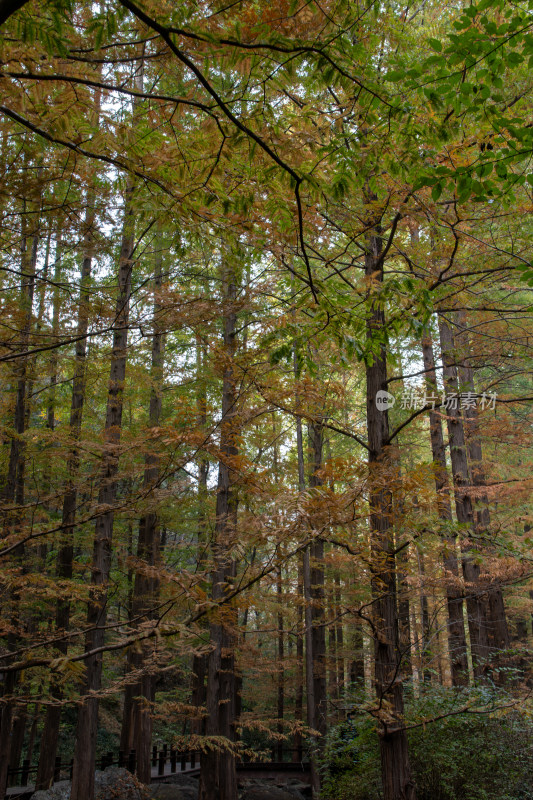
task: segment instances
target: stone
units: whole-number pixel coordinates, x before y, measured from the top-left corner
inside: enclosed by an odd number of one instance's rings
[[[189,775],[177,773],[166,777],[162,782],[154,783],[150,786],[150,797],[156,800],[197,800],[199,791],[199,783],[198,778]]]
[[[70,781],[61,781],[56,783],[48,790],[39,790],[32,795],[32,800],[69,800],[70,796],[71,785]]]
[[[137,778],[124,768],[110,767],[103,771],[96,771],[95,776],[95,800],[148,800],[149,796],[147,789]]]
[[[110,767],[104,771],[95,771],[95,800],[149,800],[149,794],[146,787],[142,784],[130,773],[124,768]],[[55,784],[49,789],[36,792],[32,795],[32,800],[70,800],[71,783],[67,781],[62,781]],[[189,800],[188,797],[182,800]]]
[[[304,800],[304,795],[297,789],[292,786],[288,786],[262,785],[257,783],[245,787],[241,796],[243,800]]]
[[[186,786],[181,786],[174,784],[161,783],[161,784],[150,787],[151,796],[152,800],[197,800],[198,796],[198,787]]]

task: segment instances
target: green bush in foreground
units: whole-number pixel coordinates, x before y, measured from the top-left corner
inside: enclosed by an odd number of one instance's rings
[[[533,727],[527,709],[513,710],[497,708],[509,703],[509,698],[494,690],[484,689],[468,690],[446,689],[432,686],[426,688],[422,697],[416,700],[407,694],[406,716],[409,732],[411,767],[417,790],[417,800],[533,800]],[[368,714],[361,714],[331,729],[325,746],[323,764],[323,796],[328,800],[381,800],[379,749],[373,720]],[[468,704],[469,713],[455,713]],[[433,723],[423,721],[438,718]]]

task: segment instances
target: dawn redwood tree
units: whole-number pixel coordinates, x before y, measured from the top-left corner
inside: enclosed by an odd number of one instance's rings
[[[3,538],[20,535],[24,512],[26,463],[24,434],[28,423],[27,411],[29,399],[27,395],[28,371],[28,352],[30,347],[33,317],[33,304],[39,240],[40,213],[41,199],[38,192],[38,200],[23,197],[20,215],[21,224],[20,291],[20,342],[13,372],[13,382],[16,388],[13,425],[13,432],[10,443],[7,473],[4,486],[3,499],[6,506],[3,516]],[[13,693],[18,677],[16,672],[9,672],[4,680],[4,693],[7,697],[3,704],[0,725],[0,793],[4,793],[7,785],[7,771],[11,761],[11,749],[13,741]],[[8,613],[12,622],[12,629],[8,637],[8,648],[13,648],[17,640],[17,626],[19,590],[15,585],[9,589]],[[21,544],[15,548],[16,559],[24,572],[25,546]],[[28,170],[28,158],[24,155],[24,165]]]
[[[456,332],[454,338],[458,368],[459,385],[462,393],[476,399],[464,408],[465,433],[472,486],[476,489],[483,489],[486,480],[483,464],[483,455],[479,429],[478,406],[474,371],[469,359],[471,348],[468,332],[468,320],[464,311],[459,311],[456,317]],[[490,652],[509,649],[510,640],[505,607],[502,590],[496,581],[491,581],[487,589],[488,615],[488,643]],[[485,493],[474,504],[475,518],[473,523],[476,533],[487,536],[490,525],[490,513],[487,496]]]
[[[454,484],[456,514],[458,523],[468,528],[473,527],[473,514],[472,501],[469,491],[470,481],[463,421],[459,407],[456,357],[452,330],[447,320],[440,313],[439,318],[439,327],[443,369],[444,385],[449,397],[455,396],[456,400],[448,403],[446,407],[447,424],[450,441],[450,455]],[[488,656],[488,629],[487,608],[484,602],[483,593],[479,575],[481,569],[469,553],[467,549],[463,548],[462,559],[462,566],[465,582],[466,602],[474,673],[475,677],[482,677]]]
[[[102,509],[96,519],[92,563],[91,586],[87,616],[87,628],[85,649],[88,654],[85,661],[86,671],[84,686],[85,692],[96,692],[100,689],[107,613],[107,595],[111,564],[111,551],[114,516],[113,508],[117,496],[124,385],[128,350],[128,325],[134,245],[136,211],[133,180],[128,179],[125,193],[124,212],[118,271],[118,288],[113,329],[113,345],[110,362],[110,370],[104,435],[105,445],[102,457],[98,503]],[[92,800],[94,793],[94,776],[98,719],[98,697],[92,693],[83,695],[78,711],[78,715],[71,796],[72,800]]]
[[[319,733],[318,748],[322,746],[327,729],[326,647],[325,581],[324,560],[324,541],[322,537],[314,537],[309,547],[310,575],[311,629],[312,667],[314,715],[314,728]],[[309,445],[309,490],[321,488],[323,482],[320,473],[323,462],[323,443],[324,429],[320,419],[308,423]]]
[[[64,489],[56,571],[59,579],[66,582],[73,578],[74,533],[78,495],[78,485],[81,461],[79,442],[82,426],[86,387],[87,339],[90,316],[90,281],[95,247],[96,195],[94,187],[90,186],[87,191],[82,243],[83,253],[81,265],[76,332],[75,354],[69,422],[70,446],[67,460],[66,483]],[[56,702],[47,706],[41,740],[35,789],[47,789],[52,783],[60,729],[62,689],[60,683],[52,679],[50,693]],[[57,598],[55,623],[57,631],[65,636],[56,643],[57,651],[64,657],[68,651],[68,641],[66,637],[70,626],[71,605],[68,596],[61,595]],[[100,91],[95,92],[95,115],[98,115],[100,104]]]
[[[140,517],[137,550],[137,563],[131,607],[131,616],[137,626],[157,618],[155,606],[159,591],[159,581],[157,570],[160,563],[160,520],[153,493],[157,489],[160,475],[160,457],[153,449],[148,439],[142,490],[148,503],[148,510]],[[128,649],[128,672],[136,672],[137,680],[127,683],[125,691],[121,745],[124,752],[128,753],[133,749],[136,753],[136,774],[142,782],[149,785],[151,780],[152,705],[155,699],[155,678],[149,659],[154,645],[146,639],[139,647]],[[160,423],[162,403],[164,353],[164,336],[161,317],[162,307],[158,295],[161,291],[162,277],[163,242],[160,235],[155,238],[154,294],[155,298],[154,305],[150,373],[149,428],[153,436]]]
[[[446,593],[448,617],[448,637],[452,680],[453,684],[459,686],[468,684],[467,647],[463,611],[463,592],[459,572],[455,538],[449,535],[444,537],[444,554],[443,561],[446,572]],[[442,424],[441,413],[435,407],[429,410],[429,426],[436,494],[437,510],[439,518],[446,524],[453,522],[450,495],[450,489]],[[426,327],[421,342],[427,392],[428,398],[438,398],[435,362],[431,332]]]
[[[405,727],[402,685],[398,679],[401,657],[399,644],[396,584],[395,547],[393,532],[393,511],[391,490],[387,488],[383,473],[390,470],[388,411],[378,405],[378,393],[387,390],[386,320],[384,310],[379,298],[379,292],[383,282],[383,264],[385,256],[381,223],[375,216],[370,222],[365,255],[365,275],[369,282],[368,312],[366,333],[368,348],[366,359],[366,411],[368,438],[369,493],[372,572],[373,623],[377,707],[374,712],[378,725],[384,800],[415,800],[416,794],[410,771],[407,735]],[[374,203],[377,199],[373,194],[368,200]]]
[[[206,678],[208,663],[208,654],[203,651],[194,653],[192,661],[191,692],[191,703],[197,710],[197,715],[191,722],[191,733],[198,735],[205,735],[205,721],[204,712],[206,700]],[[197,563],[199,567],[205,568],[205,554],[207,546],[207,513],[208,491],[209,462],[205,453],[201,453],[197,467],[198,473],[198,515],[197,519],[198,533]],[[207,350],[205,336],[200,332],[196,336],[196,377],[198,388],[196,393],[197,425],[200,433],[207,437],[207,383],[206,379],[207,359]]]
[[[202,752],[199,794],[200,800],[234,800],[237,796],[237,782],[234,744],[236,737],[236,676],[235,672],[236,614],[230,603],[223,602],[232,589],[236,576],[236,564],[234,552],[236,541],[238,500],[237,479],[238,438],[240,426],[235,366],[234,362],[237,348],[237,316],[238,270],[234,262],[235,254],[222,252],[221,276],[223,308],[222,387],[222,400],[219,449],[220,453],[215,513],[216,515],[212,547],[211,597],[215,604],[209,630],[211,650],[208,657],[206,696],[206,736],[211,737],[223,737],[223,742],[213,739],[208,749]]]

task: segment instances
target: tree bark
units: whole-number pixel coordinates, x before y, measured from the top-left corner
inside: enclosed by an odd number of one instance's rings
[[[194,653],[192,667],[192,680],[191,703],[197,710],[197,716],[192,720],[191,729],[193,735],[205,735],[205,725],[206,683],[208,660],[206,652]],[[205,569],[205,560],[204,551],[207,545],[206,538],[206,510],[208,494],[208,483],[209,461],[203,455],[200,459],[198,466],[198,546],[197,563]],[[206,348],[205,341],[201,336],[197,336],[196,346],[197,378],[198,387],[196,400],[197,404],[198,428],[207,435],[207,405],[206,384],[204,371],[206,367]],[[237,701],[240,702],[240,686],[238,686],[239,694]]]
[[[277,655],[278,659],[277,678],[277,730],[279,737],[277,744],[277,761],[283,761],[283,728],[285,697],[284,662],[284,624],[282,608],[283,606],[283,595],[282,572],[281,566],[277,569],[276,578],[276,588],[278,604],[277,625],[278,623],[277,644]]]
[[[127,685],[121,745],[124,752],[136,750],[136,775],[141,782],[149,785],[151,780],[151,757],[152,719],[151,706],[155,699],[155,677],[149,668],[152,645],[147,639],[138,649],[130,648],[128,652],[128,672],[136,671],[139,677],[135,682]],[[140,518],[137,551],[137,566],[135,574],[131,607],[131,616],[137,625],[149,622],[156,614],[154,607],[159,593],[159,581],[156,576],[156,569],[160,561],[160,541],[159,518],[157,510],[152,508]],[[156,294],[154,306],[150,377],[151,385],[149,408],[149,427],[152,432],[160,423],[162,403],[164,348],[164,337],[161,325],[161,305],[157,296],[162,284],[162,242],[158,240],[154,271],[154,287]],[[143,483],[143,492],[146,498],[150,497],[157,485],[159,478],[159,457],[149,446],[145,458],[145,467]],[[155,506],[153,498],[147,502]]]
[[[133,183],[129,181],[126,189],[123,228],[118,273],[118,292],[113,330],[113,347],[111,357],[106,416],[104,432],[105,448],[103,453],[98,502],[102,510],[96,519],[92,563],[91,586],[88,609],[85,647],[88,652],[104,644],[107,613],[107,593],[111,561],[111,550],[114,516],[113,506],[116,500],[118,483],[117,478],[122,420],[123,396],[127,357],[129,308],[134,237]],[[98,697],[92,692],[97,692],[101,687],[102,653],[86,657],[85,696],[79,706],[71,796],[71,800],[94,800],[94,772],[98,715]]]
[[[75,351],[75,358],[69,422],[70,446],[67,462],[67,481],[64,488],[59,546],[56,567],[58,579],[66,582],[72,578],[73,566],[73,541],[78,495],[78,480],[80,469],[80,458],[79,441],[81,433],[86,384],[87,340],[90,310],[90,285],[92,262],[94,252],[95,194],[92,188],[87,193],[83,240],[83,256],[81,264]],[[60,684],[52,679],[49,692],[56,704],[47,706],[41,739],[36,784],[36,790],[49,788],[53,782],[54,768],[60,727],[62,690]],[[70,626],[70,600],[62,594],[57,598],[55,624],[57,632],[67,634]],[[58,654],[65,656],[68,651],[68,639],[64,638],[56,644]],[[49,426],[54,424],[54,409],[49,406],[48,415]],[[100,91],[94,96],[97,112],[100,106]],[[57,368],[52,361],[52,377],[56,372]],[[56,382],[51,378],[51,384]]]
[[[20,330],[20,352],[23,356],[17,360],[15,369],[16,397],[14,413],[14,434],[11,441],[7,475],[4,491],[4,497],[7,507],[4,517],[4,536],[20,531],[25,495],[25,450],[24,435],[26,428],[27,378],[28,358],[25,354],[29,348],[32,320],[32,314],[38,246],[38,232],[31,237],[31,249],[28,249],[29,233],[27,229],[26,202],[24,200],[21,222],[21,279],[20,298],[22,314],[22,322]],[[8,673],[3,682],[2,693],[6,699],[3,704],[0,728],[0,797],[4,796],[7,786],[7,775],[11,757],[12,729],[14,706],[12,695],[15,689],[17,678],[16,673]],[[8,646],[11,650],[15,646],[19,621],[16,617],[19,598],[19,591],[16,587],[8,591],[10,607],[9,612],[13,629],[8,636]],[[14,552],[15,557],[22,566],[23,573],[24,546],[20,545]]]
[[[510,647],[510,639],[502,590],[498,582],[492,581],[487,589],[488,601],[488,637],[489,651],[503,650]],[[465,425],[465,432],[472,485],[482,490],[486,483],[479,427],[477,402],[467,404],[464,411]],[[458,374],[461,392],[476,396],[474,373],[469,357],[471,348],[468,332],[466,314],[462,311],[457,313],[458,333],[455,337],[458,355]],[[490,525],[490,511],[486,494],[481,494],[475,518],[475,529],[478,534],[487,536]]]
[[[472,529],[474,520],[471,497],[469,493],[470,481],[463,421],[459,406],[456,355],[452,330],[444,318],[439,314],[439,326],[443,367],[444,384],[448,397],[455,395],[457,402],[452,402],[446,410],[455,496],[456,520],[466,528]],[[479,578],[480,569],[469,554],[467,548],[463,548],[462,565],[465,587],[474,676],[480,678],[484,673],[488,652],[487,620],[486,607]]]
[[[467,649],[463,610],[463,592],[460,580],[455,537],[444,534],[444,552],[443,561],[446,574],[446,595],[448,615],[448,637],[452,682],[456,686],[468,685],[468,672]],[[450,497],[450,489],[441,419],[441,414],[434,409],[429,413],[430,425],[430,435],[437,503],[438,516],[445,523],[452,523],[452,511]],[[427,396],[437,398],[437,385],[433,347],[430,332],[426,330],[422,339],[422,348]]]
[[[236,575],[236,564],[233,553],[236,530],[238,502],[234,461],[238,455],[237,438],[239,427],[234,360],[236,349],[236,318],[235,303],[238,292],[234,266],[224,265],[223,282],[225,310],[224,314],[223,357],[222,418],[220,426],[220,454],[216,506],[216,518],[213,543],[212,598],[216,606],[210,625],[211,650],[208,661],[206,733],[208,737],[221,737],[225,740],[202,754],[199,793],[199,800],[237,800],[237,780],[234,748],[236,713],[235,644],[235,609],[229,604],[222,604],[233,585]]]
[[[324,542],[322,538],[315,538],[310,545],[310,594],[311,598],[313,689],[315,711],[314,716],[315,729],[324,738],[327,728],[327,663],[325,627],[326,623],[325,606]],[[323,425],[319,422],[311,422],[309,426],[310,469],[309,482],[310,489],[317,488],[323,484],[319,474],[322,464],[323,436]],[[317,744],[321,748],[321,738]]]
[[[385,476],[391,467],[387,452],[389,432],[388,414],[386,409],[378,408],[376,397],[378,391],[387,389],[387,380],[385,314],[380,300],[373,297],[383,280],[383,267],[381,230],[378,223],[369,237],[365,258],[365,274],[370,284],[369,310],[367,320],[367,340],[369,347],[366,364],[366,402],[369,456],[369,495],[371,542],[373,612],[376,690],[378,703],[375,714],[378,723],[384,800],[415,800],[415,790],[410,771],[407,736],[403,719],[403,691],[399,676],[401,665],[401,653],[399,647],[396,596],[396,571],[394,541],[392,526],[392,495]]]

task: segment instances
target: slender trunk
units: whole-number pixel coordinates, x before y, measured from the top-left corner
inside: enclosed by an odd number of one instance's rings
[[[235,609],[227,604],[215,610],[210,626],[211,650],[208,661],[206,733],[208,737],[219,737],[216,748],[202,753],[199,795],[199,800],[237,800],[237,781],[234,749],[236,713],[235,700]],[[237,409],[237,395],[233,362],[236,350],[236,319],[235,304],[237,289],[234,269],[226,266],[223,277],[225,309],[224,318],[224,360],[222,398],[222,419],[220,429],[220,454],[216,506],[216,518],[213,543],[212,598],[215,604],[221,604],[232,587],[236,576],[236,563],[233,554],[236,533],[237,507],[236,475],[233,461],[238,456],[237,439],[239,424]]]
[[[431,628],[428,599],[425,588],[425,571],[424,558],[423,554],[416,551],[418,572],[419,597],[421,626],[420,654],[421,658],[421,674],[424,681],[428,683],[431,679],[431,672],[428,667],[428,663],[430,655],[429,647],[431,632]]]
[[[455,346],[451,328],[443,317],[439,315],[439,326],[442,356],[444,384],[448,398],[457,398],[447,404],[446,412],[450,446],[450,453],[454,485],[457,522],[469,529],[473,529],[473,514],[472,503],[469,491],[470,482],[463,422],[459,406]],[[469,555],[468,548],[463,548],[462,565],[466,594],[466,600],[474,676],[478,678],[483,675],[488,654],[487,619],[486,606],[480,584],[480,568]]]
[[[52,343],[57,345],[58,341],[60,319],[60,310],[61,302],[60,291],[62,248],[62,228],[60,227],[57,236],[58,236],[55,253],[54,284],[52,303]],[[58,372],[58,348],[51,350],[49,365],[49,382],[46,427],[50,434],[54,433],[56,424],[55,413]],[[49,495],[51,487],[52,453],[53,441],[51,436],[48,446],[48,456],[45,463],[43,482],[45,495]],[[49,508],[49,501],[45,501]]]
[[[298,603],[297,614],[298,623],[297,646],[297,683],[295,703],[295,720],[303,721],[304,681],[304,670],[307,677],[307,655],[304,669],[304,640],[307,654],[307,645],[311,643],[308,633],[310,629],[310,618],[308,625],[307,612],[307,598],[309,583],[306,590],[306,571],[308,571],[308,559],[306,562],[306,551],[300,555],[298,562],[298,597],[303,603]],[[301,495],[305,489],[305,465],[303,445],[302,418],[296,413],[296,435],[298,478],[298,490]],[[303,754],[303,739],[301,733],[297,733],[295,740],[295,757],[301,761]],[[298,381],[299,374],[298,353],[296,343],[293,348],[293,366],[294,378]],[[296,392],[295,403],[298,410],[299,404],[299,392]]]
[[[277,678],[277,720],[278,718],[277,730],[279,737],[277,745],[277,760],[282,762],[283,756],[283,729],[284,709],[285,693],[284,670],[284,624],[282,608],[283,608],[283,597],[282,570],[280,566],[277,572],[276,579],[276,587],[278,603],[278,613],[277,617],[278,629],[277,640],[278,650],[277,655],[278,659]]]
[[[378,705],[375,714],[378,723],[384,800],[415,800],[415,791],[410,772],[407,737],[403,715],[403,691],[399,677],[401,666],[401,653],[399,648],[396,597],[396,571],[392,515],[392,495],[383,476],[391,467],[387,452],[389,429],[387,410],[379,409],[376,400],[377,393],[387,389],[387,380],[385,314],[380,301],[371,298],[367,323],[367,339],[371,348],[366,367],[367,418],[369,453],[369,495],[371,542],[375,676]],[[381,232],[378,225],[369,237],[365,260],[365,273],[372,293],[383,282],[382,245]]]
[[[99,506],[103,509],[96,520],[92,564],[91,587],[88,607],[85,649],[90,651],[103,646],[107,613],[107,595],[111,561],[111,549],[114,517],[113,506],[116,500],[118,484],[117,478],[122,420],[124,382],[126,369],[128,336],[128,326],[134,234],[133,183],[129,182],[126,191],[123,229],[118,274],[118,292],[115,316],[104,436],[105,442],[98,499]],[[94,693],[101,689],[102,653],[97,653],[86,658],[85,696],[79,707],[74,760],[71,800],[94,800],[94,772],[98,715],[98,698]]]
[[[307,725],[312,731],[316,731],[316,717],[313,646],[312,583],[310,556],[311,544],[304,549],[302,557],[302,584],[304,604],[304,628],[305,654],[305,679],[306,715]],[[301,416],[297,413],[296,418],[297,459],[298,463],[298,486],[300,494],[305,491],[305,463],[302,424]],[[320,779],[316,754],[316,737],[313,732],[310,737],[311,783],[313,798],[318,797],[320,792]],[[295,379],[299,377],[298,357],[297,350],[295,345],[293,352]],[[296,406],[298,411],[300,403],[300,397],[297,391],[296,396]]]
[[[303,584],[305,608],[304,616],[305,622],[305,672],[306,694],[306,711],[307,725],[313,732],[310,736],[311,751],[310,755],[311,767],[311,782],[313,798],[318,798],[320,791],[320,781],[316,753],[316,736],[314,732],[316,728],[316,708],[314,690],[314,668],[312,627],[313,623],[312,612],[312,602],[310,556],[309,546],[303,552]]]
[[[408,676],[413,673],[414,666],[411,656],[411,644],[412,640],[411,621],[412,616],[410,586],[407,577],[409,569],[409,547],[403,547],[398,554],[397,559],[397,589],[398,611],[398,624],[399,646],[401,655],[402,671],[402,676]]]
[[[138,649],[131,648],[128,653],[128,671],[138,671],[139,679],[126,687],[125,719],[127,734],[123,731],[122,747],[127,753],[133,748],[136,752],[136,775],[142,783],[149,784],[151,779],[151,755],[152,721],[151,706],[155,699],[155,676],[149,671],[151,644],[147,639]],[[136,568],[130,614],[137,624],[145,623],[154,618],[154,608],[159,591],[159,581],[154,575],[160,560],[160,541],[159,518],[157,511],[154,507],[140,518],[137,551],[137,560],[140,565]],[[162,284],[162,255],[161,244],[159,240],[154,269],[154,285],[156,296],[154,305],[151,362],[151,390],[149,408],[149,426],[152,431],[159,426],[161,417],[164,349],[164,338],[161,326],[161,305],[157,296]],[[147,498],[156,488],[159,477],[159,456],[148,449],[145,459],[143,492]],[[156,505],[152,498],[149,504]]]
[[[296,722],[301,723],[303,719],[304,677],[304,637],[303,633],[304,625],[304,610],[301,601],[304,593],[303,586],[303,562],[300,554],[298,561],[297,592],[298,603],[296,609],[297,618],[296,649],[296,684],[294,717]],[[293,761],[302,761],[302,733],[298,730],[294,737],[294,746]],[[297,424],[299,421],[301,431],[301,420],[297,419]]]
[[[448,636],[452,681],[454,686],[468,685],[468,673],[467,650],[463,611],[463,592],[459,574],[455,537],[444,534],[443,561],[446,574],[446,595],[448,615]],[[429,413],[430,427],[430,435],[437,502],[438,517],[446,524],[452,522],[452,513],[449,481],[446,461],[444,440],[442,428],[441,415],[434,409]],[[437,398],[437,386],[432,339],[427,329],[422,339],[422,349],[425,373],[426,389],[428,398]]]
[[[27,394],[26,389],[28,358],[22,355],[15,363],[15,369],[16,397],[14,415],[14,433],[11,442],[7,476],[4,492],[4,498],[7,504],[15,502],[20,506],[24,503],[24,451],[25,447],[23,437],[26,427]],[[26,215],[26,205],[25,203],[22,218],[22,246],[21,269],[22,275],[21,282],[20,299],[22,315],[22,322],[20,330],[20,354],[26,353],[29,346],[32,316],[38,244],[38,235],[33,235],[31,242],[31,249],[28,251],[28,239]],[[8,526],[18,515],[13,516],[8,510],[6,522]]]
[[[38,234],[34,234],[31,240],[31,249],[28,250],[28,238],[25,201],[22,216],[21,288],[20,295],[22,316],[20,332],[20,349],[21,357],[17,360],[15,369],[16,395],[14,415],[13,436],[11,442],[7,475],[4,491],[4,498],[7,508],[4,518],[4,536],[19,532],[21,527],[25,492],[25,449],[24,436],[27,418],[26,414],[28,358],[25,354],[29,350],[38,244]],[[10,761],[14,704],[11,696],[14,692],[17,680],[17,673],[9,673],[4,678],[2,693],[6,699],[3,704],[0,728],[0,797],[4,796],[7,784],[7,774]],[[9,591],[11,623],[14,631],[8,635],[8,648],[13,649],[16,644],[18,621],[19,590],[15,587]],[[21,545],[13,552],[24,573],[24,546]]]
[[[331,724],[335,724],[338,720],[338,705],[339,697],[337,663],[337,632],[334,584],[327,593],[327,613],[328,619],[327,628],[328,632],[327,647],[328,681],[327,679],[328,693],[328,701],[333,704],[334,710],[330,716],[330,720]]]
[[[320,538],[315,538],[310,546],[311,587],[310,585],[311,603],[314,699],[315,709],[315,728],[323,738],[327,729],[327,688],[326,679],[327,671],[326,643],[325,628],[326,624],[325,607],[324,540]],[[322,465],[323,435],[323,427],[318,421],[309,424],[309,441],[311,457],[309,483],[310,489],[322,486],[322,479],[318,476]],[[321,747],[321,738],[317,743]]]
[[[466,316],[464,312],[458,312],[457,319],[460,332],[455,338],[458,352],[458,371],[461,391],[464,397],[473,399],[464,403],[465,434],[473,487],[482,489],[486,483],[481,442],[479,431],[478,408],[476,400],[476,390],[474,378],[474,372],[469,360],[470,346]],[[510,647],[510,639],[502,590],[497,581],[492,581],[487,589],[488,599],[488,642],[490,650],[502,650]],[[487,536],[490,525],[490,514],[487,495],[483,492],[479,498],[475,521],[475,530],[481,536]]]
[[[11,735],[11,741],[9,766],[13,771],[19,768],[23,749],[27,718],[27,712],[25,706],[18,709],[13,721]]]
[[[336,626],[337,662],[337,688],[339,700],[342,700],[344,694],[345,684],[344,644],[344,633],[342,619],[342,592],[340,574],[337,569],[334,576],[335,588],[335,604]]]
[[[34,708],[34,712],[30,729],[28,744],[27,753],[26,757],[30,764],[32,763],[34,746],[37,732],[37,728],[40,716],[40,704],[36,703]]]
[[[75,359],[70,412],[70,449],[67,462],[67,479],[63,497],[61,526],[56,570],[59,580],[67,582],[72,578],[73,566],[73,540],[78,492],[77,488],[80,465],[79,439],[81,432],[86,383],[87,339],[89,320],[89,304],[90,300],[89,285],[92,265],[95,212],[95,200],[93,192],[88,192],[85,220],[84,253],[81,266],[80,288],[76,334]],[[35,789],[47,789],[52,783],[60,728],[62,688],[60,684],[52,679],[50,693],[56,703],[47,707],[41,741]],[[55,623],[57,632],[67,634],[70,626],[70,600],[62,594],[57,598]],[[68,651],[68,641],[66,637],[56,644],[58,653],[64,656]]]
[[[208,658],[206,653],[194,653],[192,668],[192,680],[191,703],[197,710],[196,715],[191,724],[191,730],[194,735],[205,735],[205,719],[206,689],[205,683],[207,675]],[[206,512],[208,492],[207,484],[208,480],[209,460],[203,456],[198,463],[198,546],[197,563],[203,567],[205,560],[204,551],[206,547]],[[198,335],[196,345],[197,377],[198,388],[196,401],[197,405],[197,417],[198,427],[202,432],[206,432],[207,424],[207,401],[205,375],[206,363],[206,345],[202,337]]]

